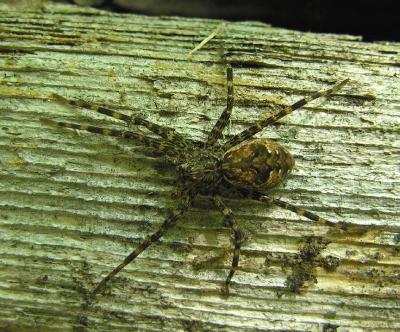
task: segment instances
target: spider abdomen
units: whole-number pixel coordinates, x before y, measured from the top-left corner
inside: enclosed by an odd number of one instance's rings
[[[229,149],[224,155],[222,165],[222,170],[225,180],[236,187],[251,190],[255,190],[263,192],[277,185],[285,179],[291,171],[294,165],[294,160],[290,153],[285,148],[270,140],[264,139],[254,139],[242,143]]]

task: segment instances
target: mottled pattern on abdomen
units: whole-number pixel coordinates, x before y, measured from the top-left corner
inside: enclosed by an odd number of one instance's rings
[[[246,141],[228,150],[225,154],[223,159],[222,168],[225,179],[233,185],[240,188],[259,191],[263,192],[275,186],[281,182],[287,177],[294,165],[294,159],[285,148],[270,140],[264,139],[255,139],[250,141]]]

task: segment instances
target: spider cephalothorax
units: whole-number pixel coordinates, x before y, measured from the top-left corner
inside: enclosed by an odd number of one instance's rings
[[[217,149],[211,147],[207,147],[201,150],[201,153],[195,148],[190,149],[184,156],[184,161],[177,165],[180,172],[180,177],[183,183],[189,183],[187,182],[197,183],[205,189],[210,189],[218,185],[222,178],[221,175],[221,160],[223,153]]]
[[[129,116],[110,109],[80,100],[76,101],[66,99],[55,94],[53,98],[62,103],[89,109],[126,122],[133,125],[142,126],[160,137],[156,138],[125,130],[108,129],[71,123],[59,122],[47,119],[41,119],[44,123],[57,126],[82,130],[103,135],[125,138],[163,153],[168,161],[178,170],[179,202],[177,209],[168,215],[159,230],[145,238],[124,260],[100,282],[93,293],[99,292],[109,280],[119,272],[149,246],[161,238],[167,230],[174,226],[179,218],[191,205],[196,195],[209,195],[216,206],[222,213],[227,224],[231,229],[234,236],[234,248],[231,268],[225,282],[225,293],[228,293],[230,282],[238,266],[239,261],[240,249],[243,239],[242,233],[235,221],[232,210],[225,205],[221,196],[222,192],[221,188],[239,191],[242,196],[282,207],[316,222],[336,228],[342,228],[344,224],[329,222],[308,211],[267,195],[267,191],[281,182],[287,177],[294,165],[294,160],[287,150],[271,140],[251,138],[258,132],[311,101],[322,96],[327,96],[339,90],[347,81],[347,79],[329,89],[302,99],[291,105],[284,108],[275,115],[258,120],[253,125],[222,143],[219,142],[223,131],[229,121],[234,102],[233,85],[233,73],[232,68],[228,63],[227,70],[227,106],[210,132],[205,142],[192,141],[178,134],[174,129],[158,125],[138,116]]]

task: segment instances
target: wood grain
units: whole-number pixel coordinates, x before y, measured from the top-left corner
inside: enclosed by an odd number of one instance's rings
[[[128,330],[153,331],[259,331],[274,330],[320,331],[334,325],[341,331],[400,331],[400,297],[399,142],[400,120],[399,43],[365,43],[353,36],[304,33],[274,28],[258,22],[227,22],[223,32],[190,57],[188,53],[221,22],[216,20],[155,17],[114,14],[71,6],[47,4],[38,9],[15,11],[2,3],[0,12],[0,329],[10,331]],[[187,137],[204,140],[226,104],[225,58],[233,65],[235,96],[232,122],[226,136],[237,133],[261,116],[272,114],[281,107],[346,78],[352,81],[338,93],[325,101],[315,101],[281,121],[281,125],[266,129],[258,136],[271,138],[288,148],[296,159],[295,169],[288,181],[273,192],[274,196],[308,209],[331,221],[342,221],[363,226],[364,234],[330,235],[329,228],[316,225],[288,211],[247,200],[227,201],[248,238],[243,247],[240,270],[234,275],[230,298],[226,299],[220,293],[230,262],[230,231],[223,226],[222,217],[207,198],[197,200],[194,207],[160,243],[151,247],[113,280],[111,291],[90,302],[87,295],[101,278],[122,260],[142,238],[157,228],[176,202],[173,198],[175,173],[164,167],[158,156],[131,142],[49,127],[40,123],[40,117],[122,129],[124,124],[92,112],[61,105],[51,98],[52,92],[71,99],[83,99],[117,109],[126,114],[141,114],[151,121],[171,126]],[[320,255],[340,258],[340,266],[332,273],[316,268],[317,283],[306,285],[299,294],[283,292],[291,268],[280,265],[296,254],[307,236],[326,236],[331,242]]]

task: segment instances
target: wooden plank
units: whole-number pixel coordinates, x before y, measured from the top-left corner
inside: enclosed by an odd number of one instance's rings
[[[246,331],[277,329],[319,331],[332,325],[351,331],[400,329],[399,274],[399,97],[399,43],[364,43],[354,36],[312,34],[273,28],[257,22],[227,23],[222,32],[189,58],[187,54],[222,22],[214,20],[112,14],[91,9],[51,4],[24,12],[13,11],[3,4],[0,8],[0,222],[1,231],[0,282],[1,330],[49,330]],[[51,99],[52,92],[73,99],[83,99],[118,109],[128,114],[140,114],[152,121],[170,126],[191,139],[205,139],[226,103],[225,58],[234,68],[235,100],[232,123],[226,135],[237,133],[261,116],[271,114],[281,107],[348,77],[352,80],[342,91],[325,101],[316,101],[282,120],[282,125],[266,129],[259,136],[272,138],[287,147],[296,158],[295,170],[289,180],[272,193],[276,196],[313,211],[330,220],[366,226],[363,234],[332,235],[328,227],[318,226],[288,211],[247,200],[228,200],[248,239],[244,244],[239,271],[235,274],[229,299],[220,293],[230,263],[230,231],[224,227],[220,214],[206,198],[199,199],[175,228],[156,245],[152,246],[113,280],[111,291],[89,302],[88,292],[145,236],[156,229],[176,202],[173,198],[175,173],[164,167],[158,156],[131,142],[53,128],[39,123],[41,117],[94,125],[123,128],[118,122],[88,111],[70,108]],[[314,271],[317,283],[308,282],[297,294],[285,291],[287,278],[293,275],[293,262],[307,236],[321,236],[331,241],[321,252],[321,257],[333,256],[341,260],[338,269],[330,272],[318,265]]]

